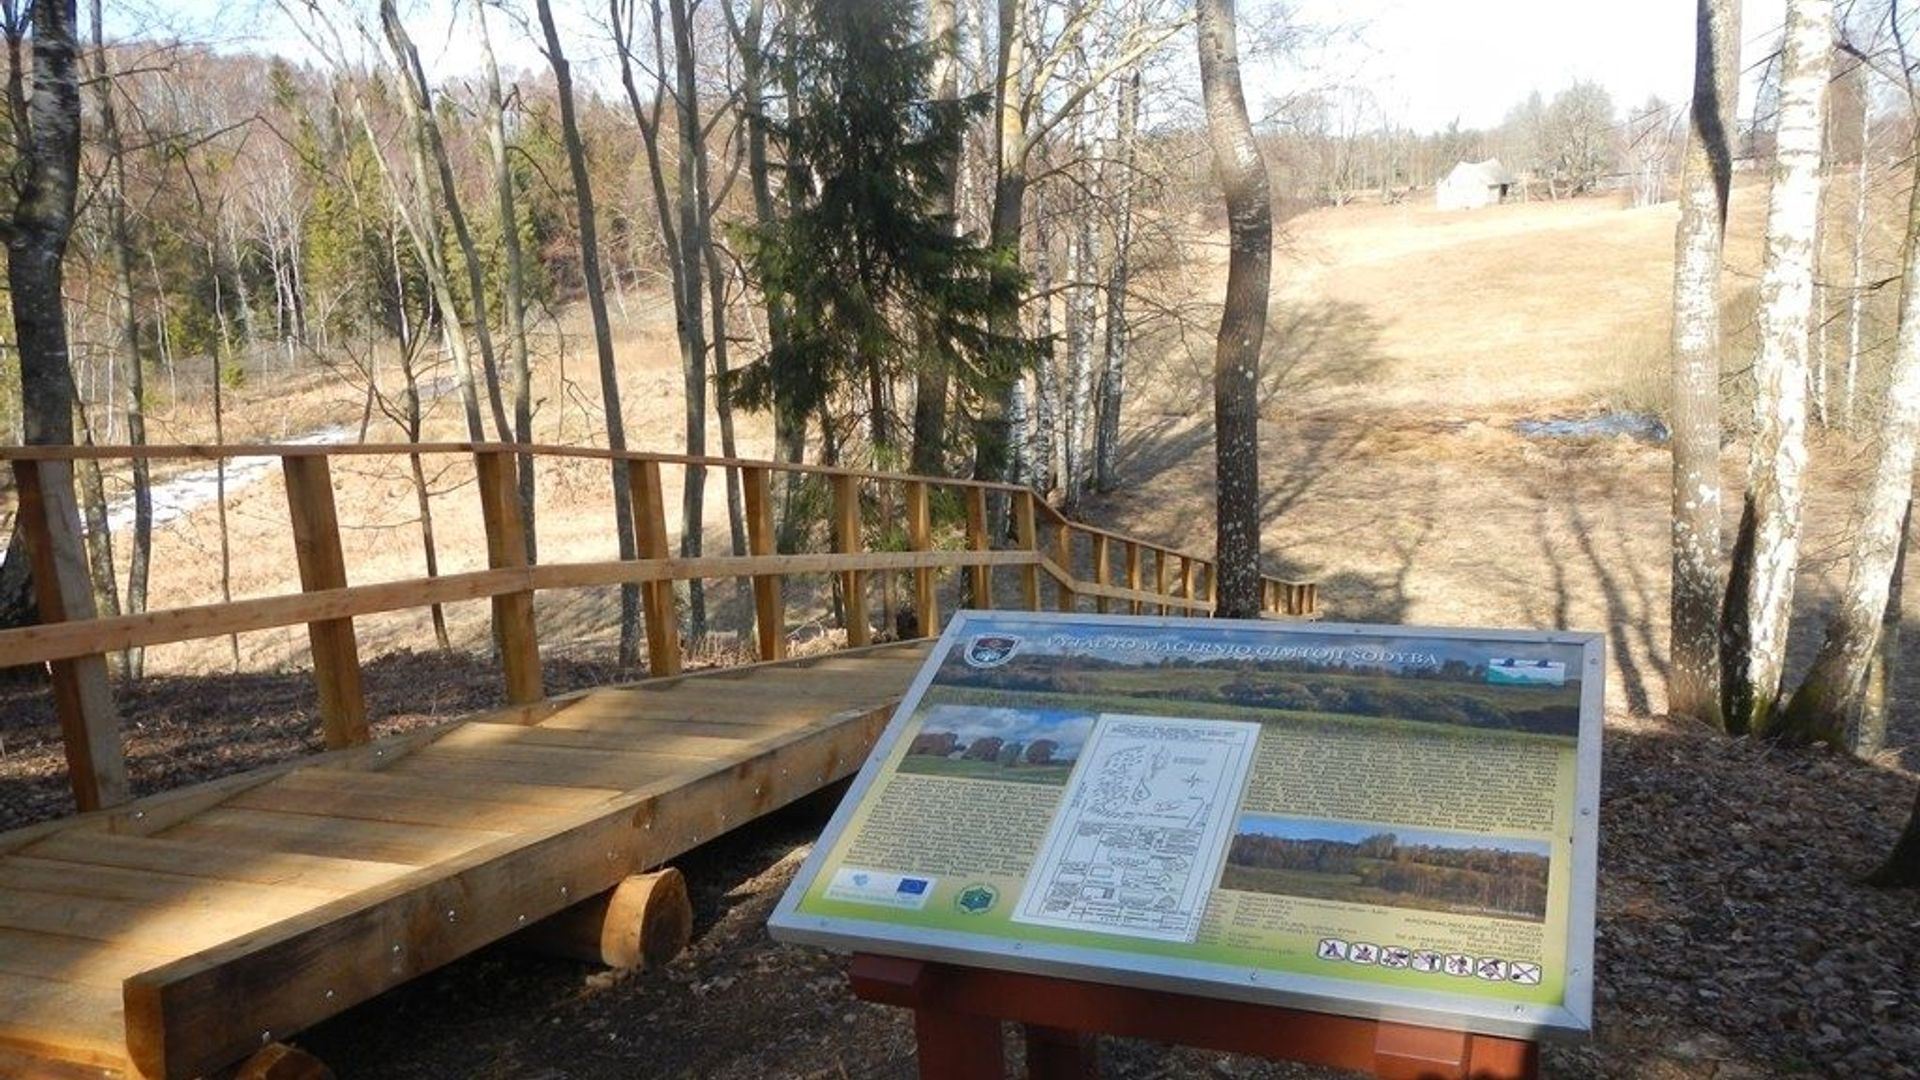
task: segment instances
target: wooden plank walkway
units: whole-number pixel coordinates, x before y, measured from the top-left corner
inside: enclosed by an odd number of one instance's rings
[[[262,1047],[559,911],[857,769],[930,647],[922,641],[650,681],[485,714],[422,733],[313,757],[0,836],[0,1076],[193,1077],[227,1067]]]

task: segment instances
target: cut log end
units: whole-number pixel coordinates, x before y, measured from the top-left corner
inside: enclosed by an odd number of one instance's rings
[[[312,1055],[283,1043],[272,1043],[257,1052],[240,1065],[233,1075],[232,1080],[334,1080],[333,1072]]]
[[[556,914],[521,935],[522,944],[535,951],[624,970],[660,968],[684,950],[691,937],[692,913],[685,877],[676,869],[666,868],[652,873],[630,876],[612,889]]]

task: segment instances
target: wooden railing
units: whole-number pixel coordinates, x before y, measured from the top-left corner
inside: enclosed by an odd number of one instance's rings
[[[304,624],[308,630],[324,738],[331,749],[369,740],[354,617],[487,598],[509,703],[531,704],[545,697],[532,597],[540,590],[639,584],[650,675],[676,675],[683,665],[673,581],[737,577],[751,580],[758,657],[784,659],[789,639],[782,578],[802,574],[839,575],[848,646],[865,645],[872,637],[866,599],[872,574],[911,573],[915,632],[928,637],[940,631],[937,574],[965,568],[973,605],[990,606],[996,568],[1018,572],[1020,607],[1042,609],[1042,575],[1052,582],[1056,609],[1191,614],[1211,613],[1215,597],[1213,563],[1205,557],[1072,521],[1022,486],[811,465],[584,448],[498,444],[388,444],[0,448],[16,479],[19,513],[35,575],[41,624],[0,632],[0,668],[48,663],[76,801],[83,811],[111,805],[128,797],[123,754],[105,658],[123,650]],[[74,462],[90,459],[214,460],[258,456],[280,460],[301,592],[103,617],[95,614],[73,482]],[[471,456],[486,539],[487,569],[373,584],[349,585],[331,470],[335,458]],[[516,472],[519,456],[626,461],[638,558],[585,562],[528,562]],[[737,471],[744,496],[748,555],[673,558],[668,543],[663,465]],[[832,552],[776,553],[772,479],[776,475],[818,477],[831,489]],[[868,504],[904,508],[906,551],[868,551],[862,513]],[[1314,617],[1314,584],[1265,578],[1264,607],[1275,617]],[[966,508],[962,549],[936,548],[932,492],[958,491]],[[1006,498],[1012,542],[996,547],[987,523],[989,498]],[[1091,580],[1075,571],[1084,553]]]

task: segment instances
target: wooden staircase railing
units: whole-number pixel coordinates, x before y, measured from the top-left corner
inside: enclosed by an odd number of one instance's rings
[[[841,578],[848,646],[868,644],[867,588],[874,574],[910,573],[919,635],[939,633],[938,572],[965,569],[976,606],[990,605],[995,568],[1016,570],[1022,609],[1042,609],[1042,575],[1053,583],[1057,610],[1077,611],[1084,599],[1100,611],[1210,614],[1215,598],[1213,563],[1206,557],[1074,522],[1023,486],[777,462],[538,445],[442,443],[438,444],[272,445],[0,448],[16,479],[19,515],[35,574],[42,624],[0,632],[0,668],[48,663],[76,802],[83,811],[114,805],[128,796],[123,751],[104,658],[123,650],[304,624],[308,629],[325,743],[331,749],[361,744],[369,739],[354,617],[487,598],[509,703],[531,704],[545,697],[532,599],[538,590],[640,584],[650,675],[676,675],[683,665],[671,583],[688,579],[740,577],[752,580],[758,656],[766,661],[785,657],[788,633],[782,579],[793,574],[835,574]],[[301,592],[103,617],[95,613],[73,483],[74,463],[86,459],[214,460],[259,456],[280,460]],[[471,456],[485,531],[488,569],[364,585],[350,585],[330,471],[335,458]],[[529,563],[517,489],[518,457],[626,462],[638,559]],[[669,552],[662,468],[676,466],[738,471],[744,495],[749,554],[679,558]],[[777,474],[820,477],[831,487],[833,552],[776,553],[771,479]],[[863,509],[889,484],[902,490],[879,505],[904,508],[907,551],[867,551]],[[1315,584],[1263,578],[1264,608],[1274,617],[1314,618]],[[959,491],[966,506],[963,548],[941,549],[932,524],[932,491]],[[988,497],[1008,498],[1012,545],[996,548],[988,527]],[[1085,551],[1091,581],[1074,569]]]

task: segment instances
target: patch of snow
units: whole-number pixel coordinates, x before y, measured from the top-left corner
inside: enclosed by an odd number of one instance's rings
[[[214,502],[218,489],[217,467],[210,463],[152,485],[152,520],[155,527],[166,525]],[[262,478],[279,459],[273,455],[250,455],[228,459],[225,470],[226,493],[229,497]],[[347,442],[358,431],[354,425],[340,424],[285,441],[287,445],[335,445]],[[117,532],[131,527],[134,514],[133,498],[131,492],[110,502],[107,519],[110,530]]]

